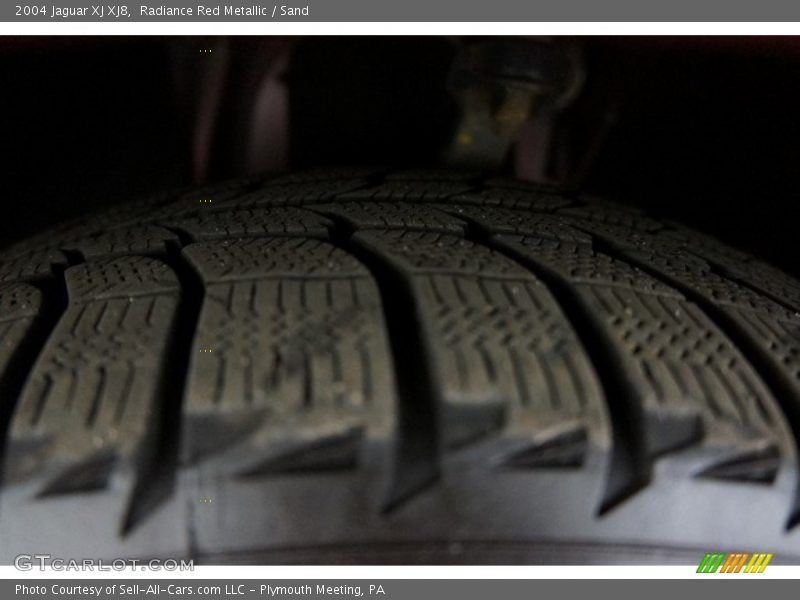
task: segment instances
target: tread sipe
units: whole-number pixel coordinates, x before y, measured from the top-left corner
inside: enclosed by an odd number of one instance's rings
[[[440,562],[589,562],[693,560],[696,552],[761,549],[789,563],[800,560],[798,441],[800,434],[800,281],[702,234],[610,204],[555,193],[531,184],[449,172],[372,172],[353,168],[234,183],[153,199],[76,220],[0,252],[0,560],[6,564],[21,552],[66,557],[189,557],[207,561]]]

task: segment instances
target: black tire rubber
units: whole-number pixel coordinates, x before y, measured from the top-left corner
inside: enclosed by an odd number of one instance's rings
[[[3,482],[0,491],[0,559],[39,552],[58,557],[191,557],[208,562],[698,562],[705,551],[773,551],[778,562],[798,562],[800,549],[797,440],[800,428],[800,281],[703,235],[626,209],[525,184],[456,173],[352,171],[326,171],[232,184],[154,199],[69,223],[0,254],[0,418]]]

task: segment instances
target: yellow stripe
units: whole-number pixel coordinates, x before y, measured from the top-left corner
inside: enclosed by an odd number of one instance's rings
[[[729,566],[732,562],[734,558],[734,557],[738,557],[738,554],[729,554],[723,565],[719,572],[722,573],[727,573],[728,571]]]
[[[765,559],[760,568],[758,572],[763,573],[773,556],[772,552],[771,554],[767,554]]]
[[[746,573],[752,572],[751,571],[751,570],[755,562],[758,558],[759,554],[758,553],[754,553],[750,561],[744,571]]]
[[[750,571],[752,573],[756,573],[762,562],[766,556],[766,555],[762,553],[758,553],[758,558],[754,564]]]
[[[735,573],[739,573],[748,557],[750,556],[749,553],[743,553],[734,571]]]

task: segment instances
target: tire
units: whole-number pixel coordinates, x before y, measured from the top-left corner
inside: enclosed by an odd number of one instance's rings
[[[75,221],[8,249],[0,257],[0,415],[3,483],[0,492],[0,558],[7,564],[18,554],[47,553],[55,557],[188,557],[207,562],[697,563],[706,551],[772,551],[780,563],[800,559],[797,443],[800,424],[800,281],[703,235],[623,208],[522,183],[453,173],[351,171],[325,171],[231,184],[155,199]]]

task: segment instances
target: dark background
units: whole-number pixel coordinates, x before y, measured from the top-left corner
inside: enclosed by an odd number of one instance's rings
[[[283,164],[293,169],[327,165],[436,166],[456,120],[455,106],[446,89],[447,73],[457,45],[451,38],[339,38],[300,38],[265,46],[251,40],[227,40],[235,68],[224,78],[223,115],[211,143],[209,167],[200,173],[193,165],[193,135],[198,122],[197,101],[207,90],[198,48],[219,42],[205,38],[0,38],[0,163],[2,167],[0,246],[67,217],[146,194],[238,174],[235,127],[237,95],[247,88],[247,73],[259,70],[259,54],[287,52],[291,59],[279,78],[288,98],[288,146]],[[763,257],[800,276],[796,203],[800,200],[800,38],[590,38],[579,41],[585,56],[587,79],[582,97],[563,117],[562,134],[584,144],[599,123],[608,124],[582,178],[582,188],[693,225]]]

